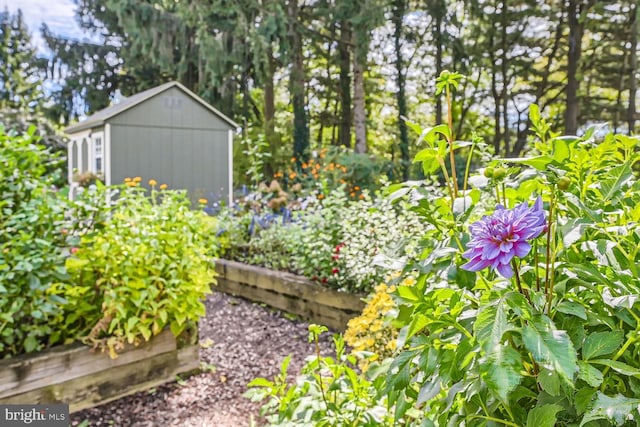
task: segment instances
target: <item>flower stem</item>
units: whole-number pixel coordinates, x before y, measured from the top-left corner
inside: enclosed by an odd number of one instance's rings
[[[458,187],[456,170],[455,165],[454,145],[453,128],[453,118],[452,107],[451,92],[448,84],[446,87],[446,97],[448,109],[447,114],[448,118],[449,138],[448,136],[449,144],[450,163],[451,171],[451,178],[453,182],[454,194],[456,198],[458,194]]]
[[[517,263],[515,259],[513,259],[512,262],[512,266],[514,270],[515,274],[515,278],[517,287],[519,292],[524,295],[527,300],[531,305],[532,303],[527,289],[522,288],[519,271],[518,268]]]
[[[536,291],[540,293],[540,277],[538,265],[539,265],[538,243],[537,239],[535,240],[534,241],[534,263],[535,267],[536,283]]]
[[[549,216],[546,240],[546,257],[545,280],[545,293],[547,297],[547,314],[549,315],[551,310],[552,290],[550,279],[550,272],[551,250],[551,236],[553,224],[553,219],[555,198],[554,195],[555,191],[555,187],[552,188],[549,210]]]

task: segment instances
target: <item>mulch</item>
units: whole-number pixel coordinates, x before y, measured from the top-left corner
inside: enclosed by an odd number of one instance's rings
[[[201,373],[122,398],[100,406],[71,414],[71,426],[163,427],[168,426],[193,427],[239,427],[261,425],[263,421],[259,415],[260,404],[243,397],[249,382],[256,377],[272,378],[279,373],[282,360],[291,353],[292,359],[288,372],[293,377],[301,368],[306,357],[315,354],[315,346],[307,342],[308,324],[293,317],[262,305],[217,292],[208,296],[206,301],[207,315],[200,321],[199,328]],[[324,334],[321,341],[322,355],[330,355],[332,346],[330,334]]]

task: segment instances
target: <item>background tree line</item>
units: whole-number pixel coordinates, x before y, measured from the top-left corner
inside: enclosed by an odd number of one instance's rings
[[[535,102],[565,133],[574,134],[587,124],[606,121],[616,133],[637,131],[638,25],[640,18],[637,1],[551,0],[196,0],[185,2],[163,0],[78,0],[77,19],[96,42],[70,40],[53,33],[44,25],[40,30],[53,55],[45,60],[36,58],[20,16],[3,15],[1,29],[4,42],[0,56],[1,102],[16,110],[25,107],[19,103],[31,102],[57,123],[65,124],[110,105],[117,93],[126,96],[175,78],[242,125],[244,140],[264,135],[269,144],[271,172],[293,155],[300,165],[314,149],[330,146],[346,147],[358,153],[371,153],[395,161],[401,179],[411,176],[410,158],[419,147],[402,117],[426,126],[441,122],[447,111],[442,99],[435,96],[435,78],[443,70],[456,71],[467,76],[451,104],[459,139],[469,138],[472,128],[485,137],[499,156],[517,156],[525,149],[529,133],[528,106]],[[9,82],[24,82],[40,90],[24,98]],[[50,82],[50,101],[44,101],[35,76]]]

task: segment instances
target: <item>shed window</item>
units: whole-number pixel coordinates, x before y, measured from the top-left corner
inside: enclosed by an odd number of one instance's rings
[[[98,135],[94,136],[93,141],[94,155],[94,159],[95,163],[94,165],[96,174],[103,172],[103,161],[104,155],[102,134]]]

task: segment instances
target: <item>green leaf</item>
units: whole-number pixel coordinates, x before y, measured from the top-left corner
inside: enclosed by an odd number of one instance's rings
[[[560,163],[569,158],[570,154],[569,145],[566,139],[560,138],[555,138],[551,141],[553,148],[553,160]]]
[[[24,347],[26,352],[31,352],[37,349],[38,345],[38,343],[34,335],[33,334],[29,334],[25,340],[24,343]]]
[[[71,258],[67,258],[65,262],[65,266],[68,271],[79,270],[83,268],[85,266],[89,264],[89,260],[70,257]]]
[[[575,406],[578,414],[583,414],[591,404],[591,402],[597,390],[589,387],[585,387],[577,391],[575,395]]]
[[[579,369],[579,373],[578,378],[582,379],[588,384],[593,387],[599,387],[603,380],[603,376],[602,372],[588,363],[581,361],[578,362]]]
[[[522,337],[524,345],[531,353],[537,362],[556,371],[566,382],[569,386],[573,387],[573,382],[574,376],[578,369],[575,350],[566,332],[556,329],[551,321],[546,316],[538,315],[533,318],[531,322],[522,329]]]
[[[396,289],[397,294],[402,298],[407,301],[416,302],[420,300],[420,298],[417,294],[415,288],[411,286],[401,286]]]
[[[482,377],[490,390],[504,402],[508,402],[508,395],[519,385],[522,378],[522,361],[519,353],[514,349],[507,345],[502,345],[494,349],[489,358],[489,363],[482,364],[480,368]]]
[[[607,366],[619,373],[628,376],[632,376],[640,379],[640,370],[634,367],[623,362],[606,359],[595,359],[590,361],[593,364],[599,364]]]
[[[424,315],[418,312],[412,319],[411,323],[410,323],[406,338],[407,340],[417,333],[421,331],[429,322],[428,318]]]
[[[619,195],[621,189],[625,184],[628,181],[633,178],[633,175],[630,162],[627,162],[622,165],[610,169],[607,176],[612,176],[613,178],[599,181],[600,187],[603,198],[603,201],[610,201],[614,196]]]
[[[572,218],[565,224],[560,227],[560,232],[562,236],[562,243],[565,248],[569,247],[582,238],[584,234],[590,223],[586,219],[582,218]]]
[[[538,375],[538,381],[541,388],[551,396],[559,396],[561,388],[560,379],[559,375],[555,371],[542,367]]]
[[[636,418],[639,416],[638,411],[638,407],[640,404],[640,399],[634,398],[628,398],[619,394],[615,396],[611,397],[599,392],[598,393],[595,401],[589,410],[585,415],[580,425],[582,426],[589,422],[594,420],[605,419],[611,421],[617,426],[623,425],[629,416]]]
[[[624,338],[624,332],[619,330],[618,331],[596,332],[589,335],[585,340],[582,349],[582,358],[587,360],[601,356],[610,354],[617,350],[622,345]]]
[[[498,159],[500,161],[521,164],[527,165],[541,171],[544,171],[548,165],[554,160],[550,157],[545,155],[540,155],[532,157],[510,158],[506,158]]]
[[[556,310],[560,312],[565,314],[569,314],[575,316],[584,320],[588,320],[587,319],[586,309],[580,304],[573,302],[564,300],[556,306]]]
[[[562,407],[556,404],[547,404],[532,409],[529,413],[527,417],[527,427],[554,427],[556,422],[556,417],[557,413],[561,411]]]

